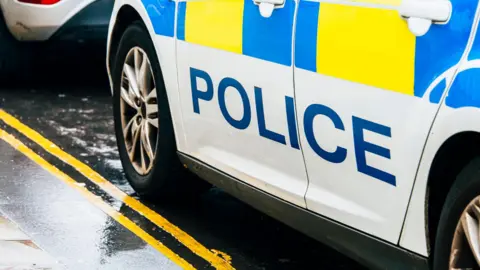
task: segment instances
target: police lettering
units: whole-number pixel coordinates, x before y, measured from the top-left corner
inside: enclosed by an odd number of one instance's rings
[[[363,130],[367,130],[387,137],[391,137],[391,128],[356,116],[352,116],[352,125],[354,145],[354,151],[358,173],[359,172],[395,186],[396,186],[396,177],[389,173],[371,166],[366,163],[366,155],[367,152],[389,159],[391,158],[390,150],[381,146],[365,141]],[[242,84],[233,78],[227,77],[221,80],[217,89],[218,101],[218,105],[223,116],[228,123],[233,127],[241,130],[245,129],[250,125],[252,116],[252,107],[246,91]],[[309,146],[319,157],[329,162],[336,163],[340,163],[344,162],[347,156],[347,149],[341,146],[337,146],[335,150],[331,152],[324,150],[315,137],[313,125],[314,119],[319,116],[326,117],[332,122],[335,129],[345,131],[344,123],[339,115],[332,109],[325,105],[319,104],[310,104],[305,110],[303,114],[303,121],[304,133]],[[214,94],[214,89],[212,80],[207,72],[194,68],[190,68],[190,77],[192,93],[193,111],[200,115],[200,100],[207,101],[212,101]],[[259,134],[261,136],[287,146],[285,136],[274,131],[268,129],[265,119],[262,90],[260,87],[254,87],[254,103],[256,112]],[[289,144],[292,148],[300,149],[296,122],[294,98],[285,96],[285,107],[289,137]],[[239,119],[233,118],[227,108],[225,96],[226,90],[231,91],[237,91],[241,99],[243,110],[243,116]],[[206,85],[206,89],[199,89],[198,84],[199,80],[203,80]]]

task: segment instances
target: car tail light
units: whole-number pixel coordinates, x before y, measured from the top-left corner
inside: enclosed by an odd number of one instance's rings
[[[26,3],[34,4],[45,5],[50,5],[55,4],[61,1],[62,0],[18,0],[19,2]]]

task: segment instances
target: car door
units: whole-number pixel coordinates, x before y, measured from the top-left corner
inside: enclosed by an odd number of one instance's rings
[[[287,0],[283,3],[255,3],[251,0],[211,0],[180,2],[178,6],[177,25],[177,52],[178,78],[188,154],[214,167],[254,186],[305,208],[304,195],[306,191],[307,181],[303,158],[299,146],[294,108],[293,93],[292,45],[295,4],[294,0]]]
[[[300,139],[310,182],[306,195],[307,208],[340,222],[391,242],[398,241],[407,206],[424,145],[439,105],[467,46],[478,0],[452,0],[453,12],[448,22],[429,26],[428,16],[448,18],[450,5],[440,0],[425,1],[419,0],[399,1],[395,0],[323,1],[301,0],[298,7],[295,42],[295,90]]]

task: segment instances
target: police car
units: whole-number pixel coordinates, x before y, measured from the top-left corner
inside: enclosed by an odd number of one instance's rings
[[[121,159],[128,180],[140,195],[157,198],[190,196],[205,189],[205,184],[187,175],[191,172],[285,223],[373,268],[424,269],[479,268],[480,259],[480,90],[480,34],[477,34],[480,17],[479,0],[148,0],[117,0],[110,21],[107,64],[114,101],[115,126]]]

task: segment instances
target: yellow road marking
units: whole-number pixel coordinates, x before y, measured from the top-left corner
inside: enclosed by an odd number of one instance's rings
[[[220,256],[229,263],[231,263],[232,258],[231,257],[231,256],[221,251],[215,250],[216,249],[211,249],[211,250],[215,255]]]
[[[70,186],[78,191],[89,201],[108,215],[121,224],[150,245],[181,267],[185,269],[195,269],[194,267],[153,237],[139,227],[132,221],[103,201],[100,197],[96,196],[87,190],[85,187],[78,185],[76,181],[41,157],[13,136],[0,128],[0,138],[9,144],[14,148],[42,167],[44,169],[52,174]]]
[[[11,115],[0,109],[0,119],[39,145],[51,154],[57,157],[74,168],[113,197],[121,201],[139,213],[170,234],[193,252],[207,261],[217,269],[235,269],[229,262],[218,256],[213,252],[201,244],[185,232],[154,211],[149,208],[139,201],[129,196],[112,184],[98,173],[85,164],[61,149],[52,142],[44,137],[36,131],[27,126]]]

